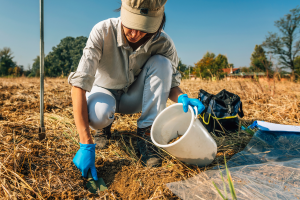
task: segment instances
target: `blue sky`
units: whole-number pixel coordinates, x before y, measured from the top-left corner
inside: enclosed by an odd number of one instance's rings
[[[192,65],[202,58],[207,50],[216,54],[227,54],[230,63],[234,63],[235,67],[245,66],[249,66],[251,53],[252,53],[256,44],[261,44],[269,31],[278,31],[274,25],[274,21],[279,19],[300,4],[299,0],[197,0],[189,0],[185,1],[173,0],[169,0],[166,5],[166,11],[167,21],[165,31],[170,35],[174,42],[179,56],[185,64]],[[100,21],[112,17],[118,17],[119,13],[112,11],[120,6],[120,0],[44,0],[45,4],[45,53],[48,54],[51,50],[53,46],[59,45],[60,40],[67,36],[77,37],[78,36],[88,36],[93,26]],[[4,47],[10,47],[18,64],[26,67],[33,64],[33,60],[39,53],[39,0],[0,0],[0,50]]]

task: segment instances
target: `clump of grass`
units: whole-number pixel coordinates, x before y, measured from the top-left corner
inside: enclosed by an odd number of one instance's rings
[[[234,186],[230,172],[228,169],[226,161],[226,158],[224,154],[224,159],[226,171],[227,177],[228,185],[232,199],[234,200],[238,199],[237,198]],[[214,181],[212,182],[217,191],[223,200],[228,200],[227,191],[226,182],[224,180],[223,175],[220,169],[220,173],[223,184],[223,187],[225,195],[222,194],[220,190],[216,185]]]

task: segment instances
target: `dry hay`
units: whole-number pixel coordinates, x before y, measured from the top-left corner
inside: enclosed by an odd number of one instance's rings
[[[128,115],[117,114],[112,128],[113,136],[107,149],[96,151],[96,167],[98,171],[98,176],[103,178],[109,189],[99,195],[90,194],[85,188],[86,180],[81,177],[81,173],[76,168],[72,162],[74,156],[79,147],[79,140],[72,114],[72,105],[69,86],[66,79],[46,79],[45,84],[45,125],[47,133],[47,139],[38,142],[39,112],[39,79],[34,78],[28,79],[24,78],[8,79],[1,78],[0,84],[0,199],[78,199],[82,198],[111,199],[179,199],[164,185],[167,183],[186,179],[212,167],[224,163],[224,153],[227,159],[244,148],[251,138],[251,134],[241,131],[218,138],[213,136],[218,145],[218,154],[212,164],[204,168],[184,164],[162,151],[161,154],[164,160],[161,168],[148,168],[142,167],[136,147],[136,138],[134,134],[136,130],[136,121],[140,114]],[[190,97],[197,97],[200,88],[215,94],[224,88],[239,95],[243,101],[245,116],[243,123],[247,125],[254,120],[261,120],[284,124],[299,125],[300,91],[299,84],[289,82],[281,83],[276,83],[245,81],[224,81],[212,82],[183,80],[181,87]],[[173,104],[168,100],[168,105]]]

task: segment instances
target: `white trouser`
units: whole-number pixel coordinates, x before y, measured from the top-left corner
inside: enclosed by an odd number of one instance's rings
[[[129,88],[127,93],[125,93],[121,90],[115,90],[107,89],[97,86],[93,86],[92,91],[86,94],[87,99],[89,123],[91,128],[95,130],[104,128],[113,122],[115,113],[131,114],[143,111],[137,122],[138,128],[144,128],[152,125],[155,118],[162,110],[166,108],[166,104],[171,87],[172,75],[172,69],[171,62],[166,58],[160,55],[153,55],[146,63],[135,81]]]

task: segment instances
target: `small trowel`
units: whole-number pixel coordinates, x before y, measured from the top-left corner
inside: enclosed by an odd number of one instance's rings
[[[98,178],[98,179],[96,182],[93,178],[90,169],[88,172],[88,183],[86,185],[87,189],[92,193],[96,194],[97,192],[97,190],[102,191],[106,190],[107,188],[107,187],[103,179],[102,178]]]

